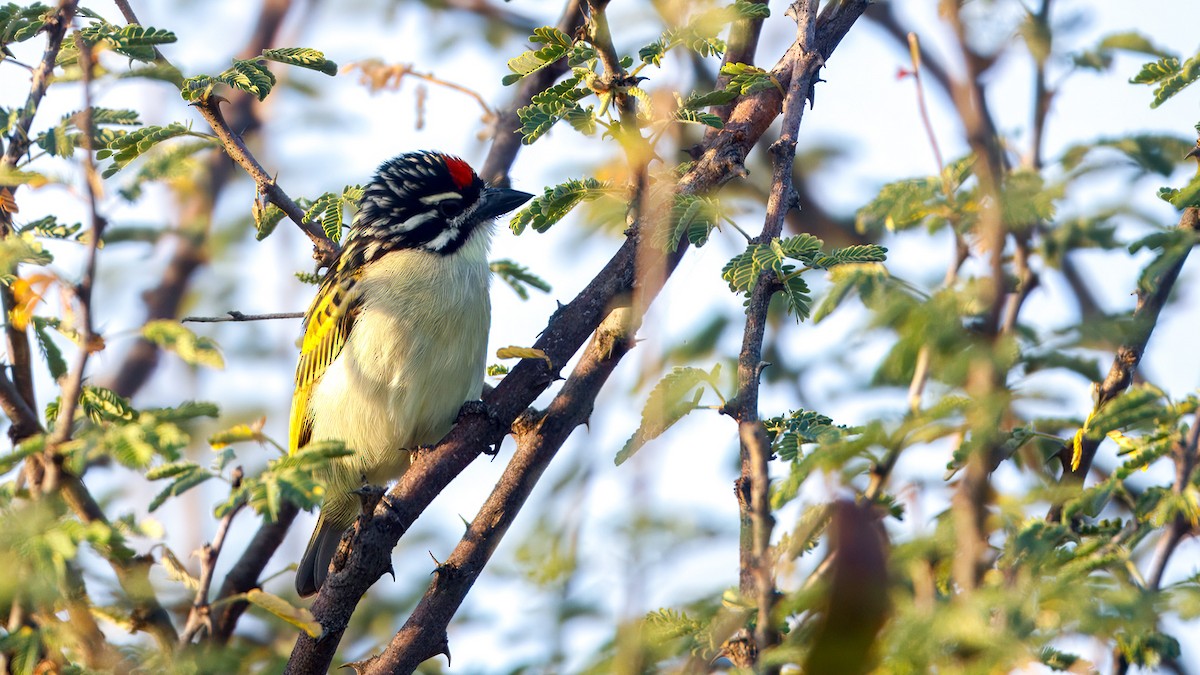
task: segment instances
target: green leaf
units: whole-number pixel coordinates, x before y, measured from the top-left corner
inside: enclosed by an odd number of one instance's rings
[[[1035,171],[1020,168],[1005,176],[1001,189],[1000,198],[1004,223],[1014,229],[1024,231],[1035,225],[1052,220],[1055,214],[1055,201],[1063,197],[1063,190],[1061,186],[1046,188],[1044,180],[1040,174]]]
[[[155,320],[144,325],[141,331],[142,337],[164,349],[173,352],[189,365],[224,368],[223,358],[216,344],[211,339],[198,336],[180,323],[170,320]]]
[[[229,86],[252,94],[260,101],[264,100],[276,83],[275,75],[256,59],[234,59],[230,67],[215,76],[201,75],[189,78],[181,83],[181,96],[188,101],[200,101],[210,96],[217,83],[223,83]]]
[[[270,439],[262,432],[261,424],[240,424],[213,434],[209,437],[208,442],[215,451],[235,443],[248,442],[269,443]]]
[[[748,95],[774,87],[782,91],[782,87],[769,72],[755,66],[743,63],[730,63],[722,66],[720,73],[729,78],[726,85],[726,90],[742,95]]]
[[[82,411],[92,422],[99,424],[106,422],[128,422],[134,420],[136,416],[136,412],[127,399],[108,389],[89,385],[85,385],[82,389],[79,404]]]
[[[800,321],[807,319],[810,315],[812,302],[811,292],[807,284],[798,272],[785,276],[782,291],[787,301],[788,311]]]
[[[676,195],[663,236],[655,238],[657,247],[667,251],[676,251],[685,236],[690,244],[698,247],[706,243],[713,229],[717,228],[723,217],[719,201],[715,198],[690,195]]]
[[[841,265],[882,262],[886,260],[887,248],[872,244],[856,245],[835,249],[828,254],[817,255],[810,260],[803,258],[811,267],[819,269],[830,269]]]
[[[32,232],[25,232],[20,234],[12,233],[0,240],[0,277],[11,275],[19,264],[46,265],[53,261],[53,257],[44,248],[41,242],[37,240]]]
[[[21,7],[12,2],[0,7],[0,52],[6,52],[8,44],[24,41],[35,36],[41,29],[53,13],[53,9],[41,3],[35,3],[26,7]]]
[[[515,293],[523,300],[527,300],[530,296],[526,287],[532,287],[546,293],[550,292],[551,286],[544,280],[530,272],[527,268],[511,260],[504,259],[491,262],[489,266],[492,272],[512,288]]]
[[[541,27],[536,29],[528,41],[534,44],[542,44],[546,46],[535,50],[529,50],[509,60],[507,64],[512,73],[502,79],[503,85],[509,85],[556,62],[568,54],[572,47],[573,41],[570,36],[553,27]]]
[[[850,264],[836,267],[829,272],[832,285],[828,290],[823,301],[812,317],[816,323],[833,313],[832,312],[854,292],[864,299],[884,294],[886,288],[892,287],[893,281],[884,266],[876,264],[855,265]]]
[[[639,427],[616,456],[615,462],[618,466],[627,460],[649,441],[657,437],[697,407],[706,385],[719,394],[719,384],[720,364],[716,364],[711,371],[689,367],[677,367],[661,379],[650,393],[642,413],[642,419]]]
[[[822,442],[841,435],[847,431],[846,426],[835,426],[831,418],[814,411],[799,409],[782,416],[777,416],[764,420],[763,425],[772,444],[773,451],[784,461],[795,461],[801,458],[800,448],[802,444]]]
[[[1145,63],[1137,74],[1129,80],[1132,84],[1150,84],[1159,83],[1175,75],[1180,72],[1180,60],[1176,57],[1167,56],[1153,62]]]
[[[1092,156],[1094,150],[1110,149],[1120,153],[1137,167],[1139,174],[1153,173],[1166,177],[1171,176],[1178,165],[1184,162],[1184,155],[1194,147],[1194,142],[1183,137],[1169,134],[1149,133],[1140,133],[1123,137],[1102,139],[1089,143],[1072,146],[1063,154],[1061,161],[1065,169],[1072,170],[1078,168],[1085,158]]]
[[[674,117],[678,122],[699,124],[717,129],[723,128],[723,122],[719,116],[715,114],[681,108],[676,110]]]
[[[770,17],[770,9],[766,2],[754,2],[750,0],[736,0],[730,7],[739,19],[763,19]]]
[[[96,151],[97,160],[112,157],[113,163],[101,173],[104,178],[110,177],[156,145],[169,139],[187,135],[196,135],[185,124],[173,123],[165,127],[151,126],[142,128],[114,138],[107,147]]]
[[[718,90],[705,93],[693,93],[686,99],[680,102],[680,107],[690,110],[698,110],[717,105],[723,105],[731,102],[738,96],[738,92],[726,89],[727,90]]]
[[[156,57],[154,47],[157,45],[177,42],[177,36],[171,31],[133,24],[117,27],[110,24],[93,24],[80,30],[81,37],[94,45],[105,46],[123,55],[135,60],[145,62],[153,62]]]
[[[342,201],[340,195],[333,193],[325,193],[314,201],[310,207],[306,210],[304,218],[305,222],[319,222],[326,235],[336,243],[340,242],[343,224],[342,207]]]
[[[335,76],[339,70],[336,63],[325,58],[324,53],[315,49],[294,47],[291,48],[264,49],[262,53],[263,58],[277,62],[301,67],[317,71],[330,76]]]
[[[1190,207],[1200,206],[1200,173],[1192,176],[1188,184],[1179,190],[1167,187],[1160,188],[1157,196],[1181,211]]]
[[[200,588],[200,581],[188,571],[186,567],[168,547],[163,546],[160,562],[167,576],[172,580],[182,583],[188,591],[194,592]]]
[[[1141,70],[1129,82],[1137,84],[1156,84],[1151,108],[1156,108],[1169,99],[1200,78],[1200,53],[1186,60],[1181,66],[1178,58],[1172,57],[1161,58],[1157,61],[1144,64]]]
[[[528,226],[539,232],[544,232],[564,217],[576,206],[585,201],[593,201],[603,196],[617,194],[617,189],[610,184],[589,177],[581,179],[573,179],[561,184],[546,188],[541,196],[535,197],[511,218],[510,227],[514,234],[521,234]]]
[[[779,256],[769,244],[750,244],[747,249],[730,260],[722,269],[722,278],[729,284],[731,291],[747,293],[755,286],[763,270],[770,269],[777,271],[781,270],[781,261]]]
[[[1155,387],[1147,385],[1133,387],[1105,404],[1100,410],[1093,414],[1087,426],[1086,437],[1096,440],[1104,438],[1110,431],[1126,429],[1153,420],[1165,413],[1162,403],[1163,393]]]
[[[245,91],[253,95],[260,101],[264,100],[276,83],[276,78],[271,71],[254,59],[240,60],[235,59],[230,67],[218,75],[216,79],[225,83],[232,87]]]
[[[945,200],[940,179],[930,177],[904,180],[884,185],[875,199],[859,209],[856,218],[856,230],[866,233],[878,233],[885,229],[889,231],[900,231],[914,227],[928,221],[938,224],[945,222],[945,215],[951,210]]]
[[[149,512],[153,512],[170,498],[180,495],[214,477],[213,473],[202,467],[195,466],[187,470],[174,474],[175,480],[155,496],[147,507]]]
[[[641,61],[648,64],[656,66],[661,66],[661,61],[667,50],[668,46],[661,40],[657,40],[639,49],[638,55]]]
[[[47,365],[49,371],[53,379],[58,380],[67,374],[67,365],[61,351],[49,335],[47,323],[43,318],[34,316],[33,321],[35,334],[39,349]]]
[[[177,477],[183,474],[188,473],[200,468],[196,463],[189,460],[183,460],[159,465],[148,470],[145,475],[146,479],[151,481]]]

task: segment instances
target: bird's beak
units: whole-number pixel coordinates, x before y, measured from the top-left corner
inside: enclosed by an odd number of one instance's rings
[[[474,215],[481,219],[493,218],[509,212],[532,198],[532,194],[508,188],[498,188],[488,187],[483,190],[480,204],[477,208]]]

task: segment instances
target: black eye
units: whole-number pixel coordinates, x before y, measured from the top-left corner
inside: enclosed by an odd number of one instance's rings
[[[452,218],[458,215],[462,212],[462,205],[460,201],[456,199],[447,199],[437,203],[437,209],[442,216],[446,218]]]

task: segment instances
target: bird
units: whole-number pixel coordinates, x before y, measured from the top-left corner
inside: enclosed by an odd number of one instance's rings
[[[364,191],[342,249],[305,314],[289,424],[289,454],[318,441],[341,441],[352,453],[332,460],[318,477],[325,489],[318,522],[296,571],[295,586],[301,598],[319,592],[343,534],[353,523],[361,506],[354,492],[364,484],[381,485],[404,474],[414,449],[436,443],[451,429],[464,402],[480,398],[484,379],[490,312],[488,255],[496,217],[514,210],[534,195],[506,187],[489,187],[463,159],[435,151],[403,153],[382,163]]]

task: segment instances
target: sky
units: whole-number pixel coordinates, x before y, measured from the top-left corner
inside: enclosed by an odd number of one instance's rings
[[[634,428],[644,391],[630,393],[661,347],[689,333],[711,308],[738,306],[720,278],[720,267],[743,246],[734,235],[719,238],[686,257],[646,320],[645,342],[626,359],[597,403],[597,415],[568,442],[499,551],[495,566],[514,568],[513,550],[551,501],[540,493],[575,470],[592,476],[564,519],[576,521],[587,565],[573,592],[601,605],[609,620],[676,604],[736,583],[736,549],[725,544],[736,531],[736,506],[729,489],[735,475],[736,427],[725,417],[698,414],[648,447],[629,465],[614,470],[611,459]],[[368,93],[351,74],[326,82],[320,74],[290,71],[288,78],[329,87],[319,101],[285,89],[268,99],[270,146],[254,149],[290,194],[310,195],[364,181],[381,161],[402,151],[427,147],[457,154],[478,166],[487,152],[476,103],[456,92],[430,88],[424,129],[417,129],[413,83],[396,92]],[[813,184],[825,208],[848,215],[890,180],[933,173],[937,168],[918,115],[911,80],[896,77],[909,57],[873,26],[860,21],[830,60],[799,134],[801,149],[838,145],[844,152]],[[355,21],[356,12],[378,16],[378,2],[316,4],[314,21],[288,28],[283,43],[317,47],[341,65],[368,58],[406,63],[470,87],[499,106],[512,94],[500,84],[504,60],[520,52],[520,40],[507,40],[499,49],[462,42],[448,47],[435,41],[446,30],[477,30],[478,21],[453,14],[425,15],[421,21]],[[227,369],[199,375],[170,361],[135,401],[147,405],[193,398],[221,401],[247,420],[266,414],[268,434],[285,439],[297,321],[268,324],[228,324],[203,330],[226,346]],[[1063,82],[1047,127],[1046,154],[1054,157],[1074,143],[1141,129],[1189,136],[1200,115],[1197,92],[1189,90],[1156,110],[1149,109],[1150,89],[1121,85],[1139,68],[1139,58],[1120,56],[1110,74],[1068,73],[1060,61],[1052,72]],[[516,259],[552,283],[554,292],[522,301],[501,284],[493,288],[495,311],[489,348],[531,344],[557,303],[574,297],[618,244],[584,239],[570,218],[544,235],[513,236],[502,226],[497,230],[492,257]],[[304,308],[313,292],[291,274],[311,267],[307,238],[285,224],[263,244],[236,247],[196,279],[197,293],[186,313],[296,311]],[[464,609],[482,620],[451,632],[455,672],[500,672],[503,665],[536,654],[537,642],[523,639],[510,609],[528,597],[528,588],[511,577],[484,574]],[[137,3],[143,24],[173,27],[181,40],[165,51],[187,74],[220,71],[248,31],[255,3]],[[1088,47],[1104,34],[1136,28],[1166,48],[1186,55],[1196,48],[1194,2],[1058,2],[1054,17],[1088,16],[1068,39],[1070,49]],[[1143,367],[1151,378],[1174,396],[1197,390],[1200,352],[1194,349],[1196,265],[1190,263],[1179,286],[1178,305],[1159,326]],[[804,394],[819,410],[848,425],[899,411],[896,400],[851,397],[853,379],[869,375],[880,346],[865,340],[857,364],[813,364]],[[607,146],[563,127],[522,152],[512,172],[513,186],[531,192],[583,173],[608,153]],[[681,567],[655,567],[617,535],[630,519],[630,505],[650,513],[668,509],[689,526],[721,534],[714,544],[675,552]],[[135,330],[140,320],[137,296],[165,262],[161,253],[114,251],[102,259],[102,282],[117,299],[97,317],[107,334]],[[510,447],[496,461],[478,460],[438,499],[411,536],[458,530],[461,516],[469,519],[499,475]],[[1028,58],[1017,48],[988,74],[988,95],[999,129],[1027,143],[1030,99]],[[1084,255],[1106,310],[1131,308],[1133,281],[1145,257]],[[1152,197],[1157,184],[1126,185],[1115,179],[1069,195],[1060,212],[1129,199],[1166,224],[1174,223],[1173,209]],[[926,282],[941,276],[950,247],[943,242],[890,241],[893,274]],[[799,358],[855,336],[861,316],[852,312],[789,333],[785,349]],[[950,41],[932,0],[898,0],[892,4],[935,54],[948,58]],[[137,87],[143,118],[158,123],[187,119],[203,130],[203,121],[160,86]],[[931,117],[944,156],[957,157],[967,149],[949,101],[930,90]],[[656,32],[636,8],[615,3],[618,48],[634,51]],[[760,50],[761,64],[769,63],[795,33],[783,3],[774,0]],[[134,208],[106,200],[113,221],[161,223],[170,206],[161,192]],[[1071,323],[1073,316],[1057,316],[1068,292],[1051,281],[1031,298],[1026,313],[1052,323]],[[945,457],[916,456],[903,459],[896,480],[917,489],[940,476]],[[153,515],[167,524],[208,509],[221,494],[203,489]],[[402,544],[395,557],[400,578],[425,579],[431,565],[422,547]],[[603,622],[572,622],[566,644],[590,651],[610,630]],[[218,209],[225,221],[243,219],[254,192],[245,181],[230,190]],[[512,0],[503,7],[552,25],[559,9],[543,0]],[[298,559],[313,521],[309,515],[299,521],[272,567]],[[197,548],[211,533],[212,521],[207,530],[169,535],[176,552]],[[1063,405],[1082,413],[1090,405],[1086,388],[1075,385]],[[1014,3],[976,3],[982,11],[997,11],[995,41]],[[61,207],[59,193],[29,195],[28,210]],[[1195,547],[1177,553],[1172,575],[1190,575]],[[96,359],[97,373],[119,364],[120,342]],[[646,85],[670,87],[681,79],[670,64]],[[48,100],[45,119],[78,107],[78,100]],[[839,485],[815,480],[811,500],[839,495]],[[787,391],[765,391],[764,410],[788,405]],[[128,101],[128,84],[102,92],[100,101]],[[913,503],[927,519],[937,510],[939,497]],[[20,81],[9,69],[0,69],[0,90]],[[762,215],[749,209],[738,218],[754,230]],[[434,556],[443,559],[454,541],[442,536]],[[1184,639],[1185,658],[1196,666],[1200,657]],[[147,484],[134,499],[148,499],[158,488]],[[245,518],[236,533],[246,537],[255,525]],[[244,459],[248,466],[265,459],[250,449]],[[63,251],[60,268],[72,271],[70,252]],[[119,488],[99,476],[98,491]],[[910,525],[916,532],[929,524],[914,516]],[[1181,185],[1188,175],[1182,170],[1169,184]],[[129,283],[130,266],[145,272]]]

